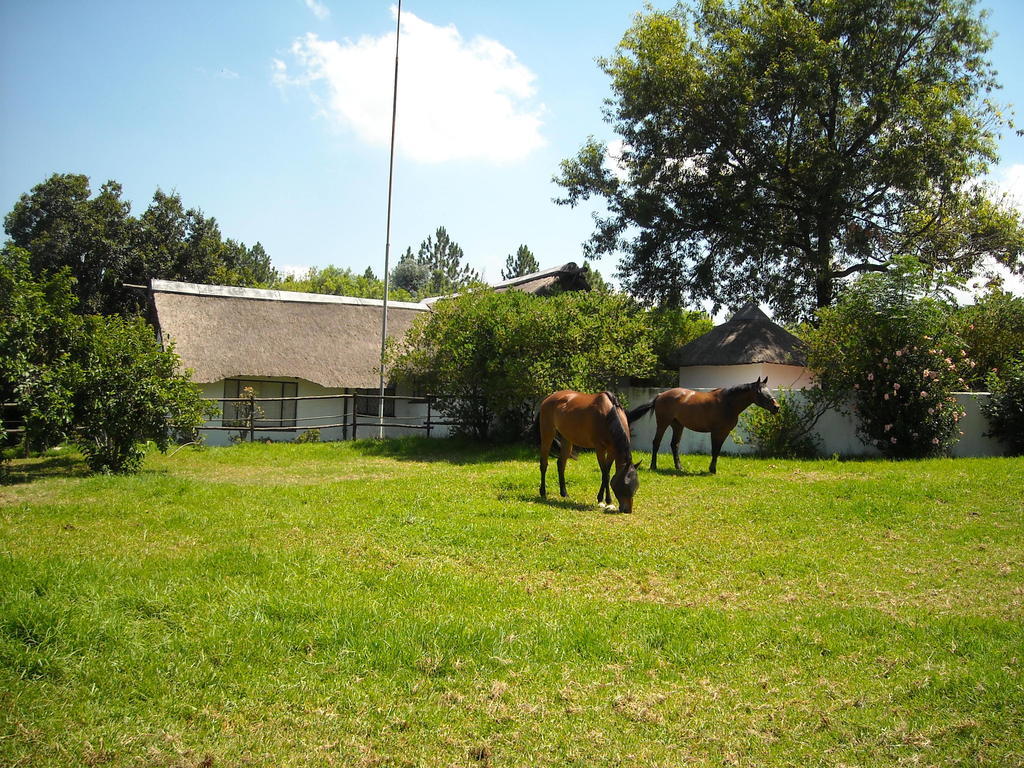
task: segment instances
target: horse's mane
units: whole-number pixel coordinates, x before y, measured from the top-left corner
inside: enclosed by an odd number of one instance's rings
[[[608,413],[606,419],[615,452],[617,456],[623,456],[630,460],[632,459],[629,435],[623,427],[618,417],[618,412],[623,409],[616,397],[610,392],[606,391],[602,393],[612,402],[613,407]]]
[[[737,393],[759,389],[759,382],[751,382],[722,388],[722,393],[723,397],[728,397]]]

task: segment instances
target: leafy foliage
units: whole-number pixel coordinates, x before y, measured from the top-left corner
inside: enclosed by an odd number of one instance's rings
[[[927,280],[920,271],[908,268],[886,275],[866,275],[859,279],[834,307],[819,311],[820,325],[804,337],[808,347],[808,363],[826,400],[848,404],[851,397],[861,439],[879,449],[886,456],[901,458],[928,456],[944,452],[958,437],[957,423],[963,412],[951,392],[963,389],[973,364],[950,324],[947,306],[924,293]]]
[[[750,441],[759,456],[780,458],[815,458],[821,454],[821,440],[813,428],[824,411],[824,406],[812,399],[805,399],[791,392],[779,392],[776,397],[780,407],[775,415],[761,408],[750,408],[741,415],[739,425],[740,435],[733,438],[739,443]]]
[[[540,266],[536,258],[530,249],[525,245],[520,245],[515,255],[511,254],[507,256],[506,263],[501,273],[502,280],[506,280],[531,274],[540,271]]]
[[[1008,363],[999,373],[993,372],[989,374],[988,385],[991,395],[988,401],[981,407],[991,427],[990,436],[994,436],[1008,447],[1013,455],[1024,455],[1024,352],[1020,352],[1016,358]]]
[[[287,276],[281,281],[278,287],[283,290],[366,298],[383,299],[384,293],[384,282],[376,278],[370,270],[361,275],[357,275],[350,269],[329,265],[322,268],[313,267],[302,277]],[[397,301],[411,301],[413,297],[408,291],[399,286],[390,286],[389,291],[389,299]]]
[[[663,307],[658,307],[644,313],[649,326],[652,342],[652,347],[657,359],[657,370],[648,383],[657,386],[676,386],[679,378],[679,367],[675,360],[675,353],[682,346],[710,331],[714,325],[711,319],[705,312]]]
[[[987,377],[994,371],[999,372],[1008,367],[1024,348],[1024,298],[1015,296],[996,287],[976,299],[975,303],[961,308],[956,312],[955,321],[958,333],[965,343],[969,357],[977,364],[966,378],[969,389],[977,390],[985,389]]]
[[[1019,214],[991,190],[975,184],[996,156],[994,130],[1002,117],[985,95],[996,86],[995,73],[986,57],[991,38],[972,0],[851,0],[847,2],[782,2],[698,0],[695,10],[681,4],[668,11],[649,9],[637,17],[612,56],[599,62],[612,81],[606,119],[622,139],[610,148],[591,137],[573,158],[563,161],[557,181],[566,191],[562,203],[576,205],[592,197],[606,200],[610,214],[600,219],[587,248],[592,254],[625,253],[619,265],[623,286],[639,299],[676,306],[710,300],[716,307],[755,298],[768,302],[783,321],[810,317],[816,308],[832,305],[844,277],[889,268],[894,256],[911,254],[933,269],[963,277],[974,271],[982,257],[991,256],[1018,271],[1024,270],[1024,228]]]
[[[430,314],[418,319],[406,336],[403,347],[390,349],[388,366],[394,376],[413,382],[423,389],[452,397],[439,405],[445,415],[471,425],[470,432],[483,439],[496,427],[507,435],[518,436],[525,428],[538,401],[551,392],[564,389],[587,391],[615,390],[623,376],[649,374],[655,363],[647,322],[636,304],[624,296],[577,292],[543,298],[516,291],[500,293],[480,291],[438,302]]]
[[[396,266],[392,269],[391,278],[392,284],[406,291],[413,296],[419,296],[430,280],[431,272],[427,265],[418,261],[411,248],[407,248]]]
[[[144,309],[141,299],[123,287],[123,283],[144,283],[153,278],[253,286],[271,286],[279,279],[267,253],[258,242],[250,248],[241,243],[223,238],[215,219],[194,208],[186,209],[178,193],[167,194],[158,189],[149,207],[137,218],[131,215],[130,204],[121,198],[122,189],[119,183],[109,180],[93,198],[88,177],[80,174],[55,174],[19,198],[3,223],[12,243],[30,253],[30,267],[33,275],[54,274],[66,268],[74,279],[78,310],[82,313],[135,314]]]
[[[93,471],[130,472],[138,470],[144,452],[139,444],[152,439],[160,450],[166,450],[175,431],[193,429],[202,423],[208,407],[187,375],[177,372],[178,358],[172,351],[162,349],[149,326],[139,319],[129,320],[115,316],[77,315],[72,279],[67,268],[38,279],[32,277],[28,252],[8,245],[0,262],[0,380],[23,412],[28,440],[37,448],[45,448],[67,438],[77,442]]]

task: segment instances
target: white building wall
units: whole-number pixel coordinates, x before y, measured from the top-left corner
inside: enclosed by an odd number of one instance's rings
[[[1006,454],[1003,446],[993,438],[984,436],[989,426],[979,406],[988,398],[988,393],[955,393],[955,397],[966,412],[958,425],[963,435],[950,451],[954,457],[1000,456]],[[829,410],[820,418],[815,430],[820,439],[824,456],[880,456],[878,449],[862,442],[857,436],[854,418]],[[657,422],[652,412],[632,425],[632,446],[634,450],[651,452]],[[680,445],[680,453],[710,455],[710,438],[708,434],[684,430]],[[630,409],[647,402],[664,390],[656,388],[630,388],[623,393],[628,399]],[[753,453],[753,446],[736,444],[733,432],[723,445],[723,453]],[[671,431],[667,429],[658,452],[671,454]],[[772,392],[778,398],[781,392],[777,389]]]

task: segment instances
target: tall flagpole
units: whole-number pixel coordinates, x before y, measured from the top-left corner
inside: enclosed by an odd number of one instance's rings
[[[399,62],[399,47],[401,12],[401,0],[398,0],[396,27],[395,67],[394,76],[393,101],[387,201],[386,240],[384,267],[384,291],[381,342],[379,398],[379,438],[384,438],[385,355],[388,320],[389,281],[389,263],[391,239],[392,192],[393,184],[395,135],[396,124]]]

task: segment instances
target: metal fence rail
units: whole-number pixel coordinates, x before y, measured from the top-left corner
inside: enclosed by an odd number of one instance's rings
[[[358,412],[355,402],[357,398],[377,403],[381,396],[349,393],[342,394],[283,397],[234,397],[206,398],[211,402],[220,404],[219,424],[208,423],[199,430],[235,432],[250,442],[254,441],[256,433],[303,432],[315,429],[342,429],[342,440],[357,439],[360,428],[424,430],[428,438],[437,427],[462,426],[462,422],[436,419],[436,405],[439,401],[453,398],[435,395],[419,396],[383,395],[384,400],[405,401],[410,405],[426,405],[426,412],[423,420],[407,417],[380,417]],[[302,401],[331,401],[340,401],[334,421],[331,414],[299,417],[298,403]],[[295,417],[283,418],[267,418],[259,403],[286,403],[295,403]],[[227,404],[235,404],[235,416],[226,415]],[[260,424],[271,420],[275,425]]]

